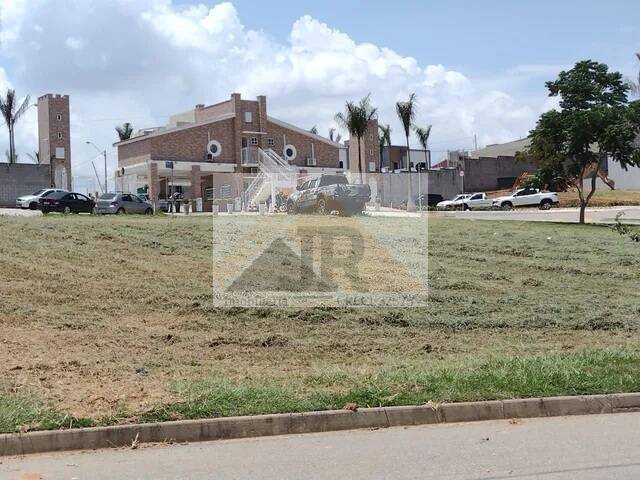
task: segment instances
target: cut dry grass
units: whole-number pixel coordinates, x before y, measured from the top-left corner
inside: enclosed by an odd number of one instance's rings
[[[30,218],[0,218],[0,257],[3,279],[0,301],[0,429],[7,432],[26,424],[36,428],[67,426],[71,417],[102,424],[142,419],[159,419],[341,407],[347,400],[364,405],[418,403],[425,401],[632,390],[637,388],[629,372],[637,366],[639,353],[640,283],[638,246],[605,227],[511,222],[506,223],[432,220],[429,228],[430,305],[419,309],[216,309],[211,304],[212,266],[212,237],[232,254],[243,241],[243,253],[260,251],[249,233],[257,219],[219,216],[214,230],[210,218],[122,217],[115,218],[50,216]],[[359,219],[374,238],[386,239],[382,253],[407,267],[424,252],[421,230],[413,219]],[[385,270],[374,264],[369,273],[376,279]]]

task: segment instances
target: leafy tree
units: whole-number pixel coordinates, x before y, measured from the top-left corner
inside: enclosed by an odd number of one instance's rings
[[[428,147],[428,143],[432,127],[432,125],[427,126],[429,127],[424,128],[415,126],[414,131],[425,153],[425,163],[428,161],[427,156]],[[429,163],[425,167],[430,168]]]
[[[578,62],[571,70],[561,72],[556,80],[545,83],[551,96],[559,96],[561,111],[552,110],[541,115],[535,128],[530,132],[531,144],[524,154],[538,163],[542,170],[568,182],[575,182],[580,200],[580,223],[584,223],[586,209],[596,190],[596,182],[602,161],[608,158],[620,163],[623,169],[640,165],[640,149],[633,143],[640,131],[640,101],[630,103],[627,96],[629,88],[619,72],[610,72],[607,65],[587,60]],[[591,175],[589,192],[584,185],[584,180]]]
[[[330,128],[329,131],[329,138],[330,140],[335,142],[339,144],[342,139],[342,135],[341,137],[340,133],[336,133],[336,129],[334,128]]]
[[[358,151],[358,171],[361,184],[363,180],[362,173],[362,160],[361,147],[362,139],[366,133],[370,121],[375,119],[377,115],[377,108],[372,107],[370,101],[370,93],[357,103],[348,100],[345,105],[345,112],[336,114],[335,119],[337,123],[345,128],[349,132],[351,136],[356,138]]]
[[[383,124],[379,124],[379,139],[380,157],[382,161],[384,147],[391,147],[391,134],[392,132],[391,127],[388,123],[387,125]]]
[[[134,129],[132,124],[128,122],[126,122],[121,125],[116,126],[115,129],[119,137],[120,141],[123,141],[128,140],[132,137]]]
[[[14,140],[15,125],[20,118],[25,114],[29,106],[30,98],[28,94],[19,106],[15,94],[15,90],[8,89],[5,97],[0,97],[0,113],[2,114],[2,118],[9,131],[9,141],[8,162],[11,163],[17,162],[17,155],[15,149],[15,138]]]
[[[314,125],[310,130],[309,128],[309,132],[316,135],[318,134],[318,130],[317,126]]]
[[[407,211],[412,212],[416,210],[415,203],[412,193],[411,176],[411,163],[409,138],[411,129],[415,118],[417,103],[415,93],[412,93],[407,101],[398,101],[396,104],[396,112],[401,122],[404,129],[406,139],[407,151],[408,183]]]

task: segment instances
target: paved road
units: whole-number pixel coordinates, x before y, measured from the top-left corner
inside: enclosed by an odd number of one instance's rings
[[[135,450],[115,450],[81,453],[42,455],[20,458],[0,458],[0,478],[10,480],[52,480],[151,479],[155,480],[254,479],[484,479],[554,480],[567,479],[640,479],[640,413],[619,414],[522,420],[517,422],[498,421],[314,434],[212,442],[196,444],[147,447]]]
[[[464,212],[460,211],[452,212],[430,212],[430,217],[435,218],[439,217],[448,218],[470,219],[481,220],[507,220],[556,222],[577,223],[579,219],[579,210],[576,208],[556,208],[546,211],[542,211],[538,209],[522,209],[510,211],[472,211]],[[620,212],[624,213],[620,220],[625,223],[640,224],[640,207],[632,207],[592,208],[586,211],[585,219],[587,223],[614,223],[616,215]]]

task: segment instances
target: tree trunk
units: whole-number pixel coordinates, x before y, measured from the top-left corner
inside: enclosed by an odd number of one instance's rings
[[[408,188],[407,211],[410,212],[415,212],[416,208],[412,193],[412,186],[411,182],[412,178],[411,173],[411,167],[410,152],[409,139],[408,134],[406,138],[407,148],[407,156],[408,178]]]
[[[14,132],[13,127],[9,126],[9,157],[8,161],[10,164],[15,163],[15,151],[14,136]]]
[[[360,184],[363,184],[362,170],[361,155],[361,137],[358,137],[358,168],[359,178]]]

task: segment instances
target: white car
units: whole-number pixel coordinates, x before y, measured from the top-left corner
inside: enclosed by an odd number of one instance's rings
[[[450,200],[443,201],[436,204],[436,208],[440,210],[453,210],[463,208],[464,200],[468,199],[471,195],[469,194],[460,194]]]
[[[548,210],[559,203],[558,193],[554,192],[544,192],[539,189],[528,187],[518,190],[507,196],[504,196],[493,199],[493,207],[505,210],[510,210],[516,207],[527,206],[537,206],[543,210]]]
[[[29,195],[22,196],[16,199],[16,207],[26,209],[36,210],[38,206],[39,199],[46,197],[52,193],[57,192],[65,192],[68,190],[56,188],[47,188],[45,189],[41,189]]]
[[[468,198],[462,201],[464,210],[485,209],[490,209],[493,205],[493,200],[487,197],[486,193],[474,193]]]

